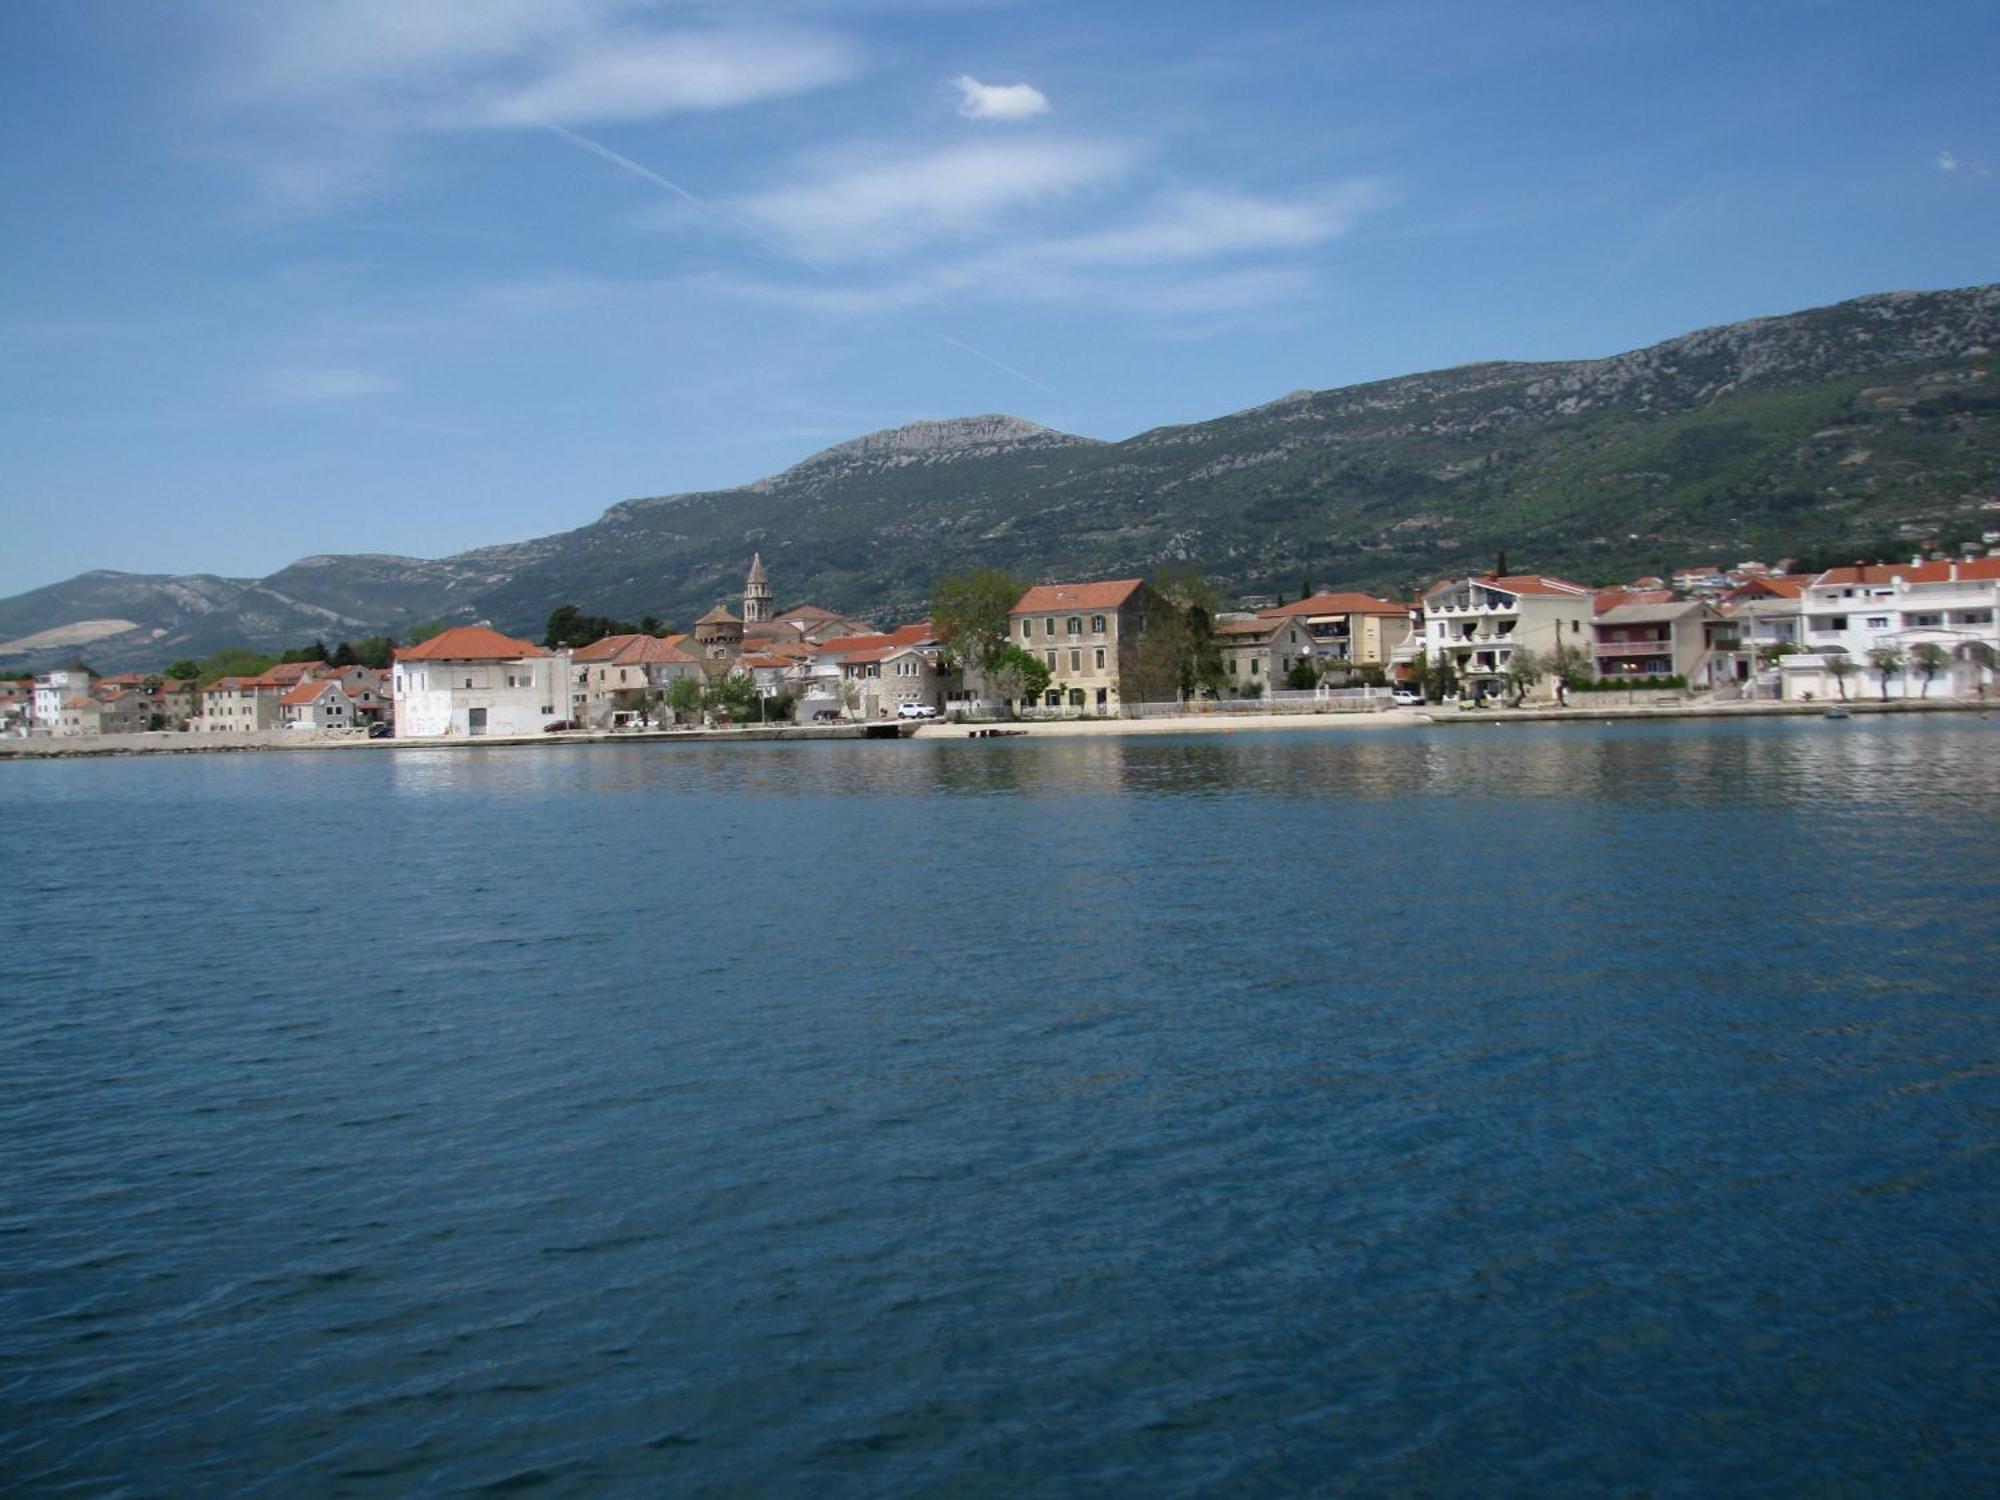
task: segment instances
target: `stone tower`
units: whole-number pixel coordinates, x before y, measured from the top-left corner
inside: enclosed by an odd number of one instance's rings
[[[716,607],[696,621],[693,632],[702,669],[710,678],[720,678],[733,670],[741,653],[743,644],[743,623],[720,603]]]
[[[772,592],[759,554],[754,555],[747,577],[743,598],[743,623],[748,626],[766,623],[772,618]]]

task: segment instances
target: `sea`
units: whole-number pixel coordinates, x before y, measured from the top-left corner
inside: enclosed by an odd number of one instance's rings
[[[0,1491],[10,1496],[759,1495],[1972,1496],[2000,1484],[2000,717],[1940,716],[858,743],[664,744],[170,756],[0,765],[6,844],[0,1032]]]

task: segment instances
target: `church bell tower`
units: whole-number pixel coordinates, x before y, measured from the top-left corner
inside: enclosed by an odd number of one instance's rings
[[[746,626],[769,622],[772,617],[772,593],[761,558],[761,553],[754,555],[747,577],[743,598],[743,622]]]

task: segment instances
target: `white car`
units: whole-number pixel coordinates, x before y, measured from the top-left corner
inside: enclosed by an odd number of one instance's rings
[[[935,719],[938,715],[938,711],[933,705],[917,703],[905,703],[898,706],[897,714],[900,719],[916,719],[920,720]]]
[[[1423,691],[1413,687],[1396,687],[1392,693],[1392,702],[1398,706],[1414,706],[1421,707],[1425,701]]]

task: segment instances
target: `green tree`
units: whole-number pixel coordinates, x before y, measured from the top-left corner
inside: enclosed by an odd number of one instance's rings
[[[1439,653],[1431,663],[1429,678],[1429,691],[1430,701],[1440,703],[1460,691],[1461,684],[1452,655],[1446,651]]]
[[[685,722],[700,710],[703,698],[703,688],[700,681],[692,677],[678,677],[670,682],[665,692],[665,699],[677,722]]]
[[[1963,647],[1965,656],[1977,668],[1978,676],[1976,688],[1979,697],[1984,700],[1987,677],[2000,669],[2000,649],[1986,641],[1974,641]]]
[[[329,660],[331,665],[342,668],[361,665],[355,650],[349,641],[341,640],[336,646]]]
[[[758,709],[758,689],[754,675],[744,671],[732,671],[711,683],[703,693],[704,706],[717,711],[726,713],[734,720],[756,717]]]
[[[1296,663],[1286,675],[1285,681],[1288,688],[1302,691],[1314,689],[1318,683],[1318,674],[1312,662],[1307,658]]]
[[[194,659],[182,658],[170,663],[165,669],[165,677],[176,680],[189,681],[197,679],[201,672],[201,664]]]
[[[1859,669],[1859,664],[1844,652],[1834,651],[1825,656],[1825,670],[1834,678],[1840,702],[1848,701],[1846,683]]]
[[[1590,654],[1585,647],[1559,635],[1546,660],[1545,665],[1557,696],[1558,706],[1567,707],[1567,695],[1570,690],[1586,686],[1592,680],[1593,670]]]
[[[1939,672],[1947,666],[1950,660],[1950,654],[1943,646],[1929,641],[1911,646],[1909,654],[1911,663],[1922,673],[1923,685],[1920,696],[1927,697],[1929,688]]]
[[[1512,706],[1520,707],[1530,689],[1542,679],[1547,670],[1543,656],[1529,649],[1521,648],[1511,653],[1503,680],[1512,700]]]
[[[1052,680],[1049,669],[1041,659],[1016,644],[1003,646],[988,673],[989,680],[999,687],[1007,698],[1031,703],[1039,701]]]
[[[1887,702],[1887,689],[1890,679],[1903,671],[1905,663],[1905,655],[1901,648],[1891,644],[1883,644],[1870,649],[1867,654],[1869,666],[1878,676],[1881,700]]]
[[[940,644],[960,668],[972,668],[991,679],[1011,641],[1010,611],[1026,592],[1028,586],[1003,570],[989,568],[945,577],[932,590],[932,626]]]

